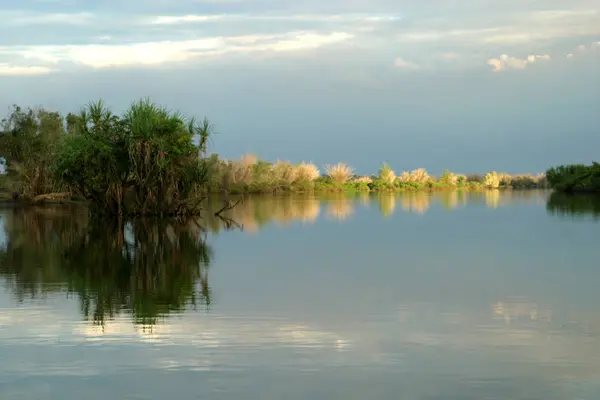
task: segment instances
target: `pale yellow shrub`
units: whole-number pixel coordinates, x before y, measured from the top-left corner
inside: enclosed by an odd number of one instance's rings
[[[498,175],[499,181],[501,186],[510,186],[512,182],[513,178],[510,174],[506,173],[499,173]]]
[[[500,178],[497,172],[496,171],[492,171],[492,172],[486,174],[483,179],[483,183],[485,187],[492,188],[498,188],[500,185]]]
[[[429,182],[431,178],[430,177],[427,172],[424,168],[418,168],[420,169],[416,169],[411,172],[411,178],[413,182],[424,183],[425,183]]]
[[[252,154],[251,152],[240,157],[240,163],[243,165],[248,167],[251,166],[255,165],[257,163],[257,159],[256,155]]]
[[[458,183],[458,179],[459,181],[458,175],[448,170],[446,170],[443,175],[439,178],[440,183],[451,186],[456,186]]]
[[[369,184],[373,182],[372,178],[367,176],[361,176],[354,179],[353,182],[358,183],[362,183]]]
[[[296,181],[297,175],[297,169],[288,162],[278,161],[271,167],[272,177],[273,182],[279,182],[283,183],[290,184]]]
[[[396,178],[395,172],[386,164],[384,164],[379,171],[379,179],[383,182],[387,183],[392,184],[395,182]]]
[[[344,163],[341,162],[335,165],[326,165],[326,171],[327,175],[334,181],[340,183],[344,183],[348,181],[352,177],[353,173],[353,168]]]
[[[311,163],[303,162],[296,166],[296,180],[303,182],[311,182],[315,180],[320,177],[320,172],[317,166]]]
[[[431,177],[430,177],[425,169],[421,168],[413,170],[412,172],[403,172],[398,179],[402,182],[426,183],[430,181]]]

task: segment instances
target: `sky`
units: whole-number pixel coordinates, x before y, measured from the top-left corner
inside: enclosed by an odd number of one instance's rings
[[[327,1],[305,0],[129,0],[24,0],[17,2],[0,1],[0,110],[8,111],[11,104],[38,106],[63,112],[76,111],[90,101],[102,99],[116,112],[121,112],[132,102],[144,96],[190,117],[207,117],[216,127],[210,150],[230,159],[251,152],[266,160],[312,161],[320,167],[342,161],[351,164],[357,173],[374,173],[386,161],[398,172],[422,167],[435,174],[447,169],[462,173],[496,171],[537,173],[555,164],[595,161],[600,143],[600,0],[427,0],[331,0]]]

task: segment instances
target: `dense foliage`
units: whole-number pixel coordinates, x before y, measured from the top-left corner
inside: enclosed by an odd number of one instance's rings
[[[7,175],[6,188],[25,198],[32,198],[41,194],[54,192],[60,189],[60,185],[51,175],[49,169],[53,154],[56,150],[56,145],[64,130],[62,118],[58,113],[46,111],[42,109],[23,109],[15,105],[9,116],[0,122],[0,157],[4,158]]]
[[[64,190],[67,195],[85,198],[97,212],[110,214],[177,215],[197,213],[199,204],[207,190],[207,165],[204,157],[206,141],[213,127],[205,120],[198,124],[193,120],[187,121],[180,115],[158,107],[146,99],[135,103],[121,116],[114,115],[101,101],[90,104],[77,114],[69,114],[64,120],[59,114],[38,110],[23,111],[16,107],[8,118],[2,121],[0,136],[0,156],[7,160],[8,172],[5,187],[27,199]]]
[[[546,173],[548,181],[551,187],[557,191],[564,192],[600,192],[600,164],[594,161],[591,165],[576,164],[570,165],[565,165],[551,168]]]

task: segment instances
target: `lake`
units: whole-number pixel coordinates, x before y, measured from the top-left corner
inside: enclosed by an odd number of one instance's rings
[[[476,400],[487,399],[598,399],[600,391],[600,230],[598,201],[594,198],[556,196],[544,191],[493,191],[478,193],[430,193],[251,197],[220,218],[212,216],[185,222],[139,220],[122,224],[94,221],[79,207],[0,208],[0,396],[1,400],[70,399],[360,399]],[[209,210],[221,209],[221,200],[211,200]]]

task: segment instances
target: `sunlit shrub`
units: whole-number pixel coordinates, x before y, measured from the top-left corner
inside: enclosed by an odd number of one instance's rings
[[[384,163],[382,167],[380,168],[379,173],[379,180],[387,184],[393,184],[396,179],[396,177],[395,173],[389,166],[389,165]]]
[[[448,170],[445,170],[442,176],[440,177],[439,182],[443,185],[450,186],[454,186],[458,185],[458,175],[455,174]]]
[[[327,175],[334,181],[340,183],[344,183],[348,181],[352,176],[353,172],[353,168],[344,163],[340,163],[333,165],[326,165],[326,171]]]
[[[271,167],[272,176],[271,180],[275,183],[282,184],[291,184],[296,180],[297,176],[297,169],[288,162],[278,161]]]
[[[512,185],[513,178],[510,174],[506,173],[499,173],[498,175],[500,187],[501,186],[507,187]]]
[[[485,187],[490,188],[498,188],[500,185],[500,179],[498,174],[496,171],[492,171],[492,172],[485,174],[483,179],[483,183]]]
[[[431,179],[426,170],[422,168],[413,170],[412,172],[403,172],[398,179],[399,182],[404,183],[420,183],[424,184],[431,180]]]
[[[374,180],[370,177],[366,176],[361,176],[354,179],[353,178],[353,182],[360,184],[362,183],[367,184],[367,185],[372,183],[373,181]]]
[[[316,165],[309,163],[303,162],[296,166],[296,180],[304,182],[311,182],[315,180],[320,177],[320,172]]]

